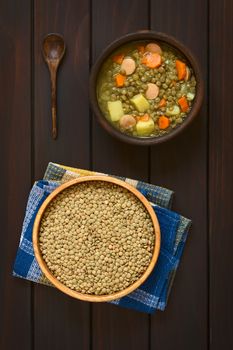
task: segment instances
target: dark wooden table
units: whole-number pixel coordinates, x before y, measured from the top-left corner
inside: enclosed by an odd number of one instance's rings
[[[98,350],[144,350],[155,349],[206,350],[233,349],[233,283],[232,274],[233,222],[232,218],[233,174],[233,110],[232,106],[233,76],[233,2],[229,0],[165,0],[147,1],[95,0],[91,1],[77,0],[62,1],[54,0],[0,0],[0,7],[0,131],[1,179],[0,183],[1,209],[0,302],[0,350],[57,350],[61,349]],[[174,209],[193,219],[193,225],[175,281],[166,311],[152,316],[118,308],[110,304],[93,305],[71,299],[52,288],[33,284],[10,276],[19,238],[28,193],[34,180],[41,178],[49,161],[137,178],[176,190]],[[133,146],[121,143],[113,139],[102,130],[90,112],[88,93],[89,69],[107,43],[125,33],[148,28],[172,34],[189,46],[199,60],[205,82],[205,101],[199,117],[183,135],[164,145],[147,148]],[[49,75],[41,54],[42,37],[49,32],[63,33],[67,46],[67,53],[59,73],[58,102],[59,136],[57,141],[51,140],[50,94]]]

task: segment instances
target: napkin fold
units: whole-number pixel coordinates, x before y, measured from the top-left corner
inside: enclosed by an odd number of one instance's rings
[[[139,190],[150,202],[157,216],[160,225],[161,235],[161,247],[158,260],[154,269],[145,282],[136,290],[123,298],[109,302],[120,306],[148,313],[152,313],[157,309],[164,310],[166,306],[168,298],[182,254],[191,222],[190,220],[170,210],[173,195],[173,191],[157,186],[140,181],[117,176],[114,176],[130,184]],[[80,169],[72,168],[50,162],[44,175],[44,179],[36,182],[33,186],[29,195],[18,249],[13,269],[13,276],[20,277],[38,283],[48,284],[52,286],[40,269],[34,254],[32,242],[32,233],[34,221],[38,211],[43,202],[53,190],[63,183],[80,176],[97,175],[111,175]]]

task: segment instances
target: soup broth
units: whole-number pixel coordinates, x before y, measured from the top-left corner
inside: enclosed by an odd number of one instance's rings
[[[192,68],[185,58],[177,51],[166,44],[157,42],[134,42],[123,46],[112,54],[105,62],[102,66],[97,81],[97,97],[100,108],[106,119],[118,130],[134,137],[159,137],[170,132],[182,124],[192,107],[196,92],[196,80]]]

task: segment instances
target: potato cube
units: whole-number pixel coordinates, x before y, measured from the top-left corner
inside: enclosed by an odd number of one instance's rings
[[[119,100],[115,101],[109,101],[107,105],[108,105],[108,108],[111,120],[114,122],[119,121],[119,119],[123,116],[124,112],[123,109],[122,104],[123,103]]]
[[[138,121],[136,125],[136,129],[138,136],[149,136],[154,130],[154,122],[151,118],[147,121]]]
[[[148,108],[149,110],[150,105],[146,98],[141,94],[138,94],[136,95],[130,100],[135,107],[139,112],[145,112]]]

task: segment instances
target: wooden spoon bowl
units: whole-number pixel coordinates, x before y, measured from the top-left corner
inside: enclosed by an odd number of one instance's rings
[[[52,120],[52,135],[53,139],[57,139],[57,105],[56,101],[57,97],[56,91],[57,71],[65,53],[66,46],[63,37],[59,34],[55,33],[51,33],[46,36],[43,41],[42,50],[45,61],[47,63],[50,74],[51,86],[51,98]]]
[[[43,45],[43,51],[45,59],[48,63],[53,61],[55,62],[59,61],[63,57],[65,50],[65,45],[64,40],[62,36],[58,34],[53,34],[53,33],[48,35],[44,38]]]
[[[109,176],[103,176],[99,175],[97,176],[84,176],[73,180],[61,185],[49,195],[40,208],[36,217],[33,229],[33,245],[35,256],[42,271],[47,278],[53,285],[66,294],[72,297],[86,301],[93,302],[104,302],[114,300],[122,297],[132,292],[140,286],[148,277],[154,268],[160,251],[160,229],[156,214],[147,199],[136,189],[134,187],[123,181]],[[150,262],[147,268],[140,278],[131,285],[125,289],[109,295],[96,295],[84,294],[73,290],[61,283],[53,274],[49,269],[41,254],[39,243],[39,233],[41,220],[45,211],[48,206],[60,192],[72,186],[77,186],[81,183],[90,181],[101,181],[115,184],[126,189],[135,195],[142,203],[147,210],[151,218],[154,227],[155,241],[153,254]]]

